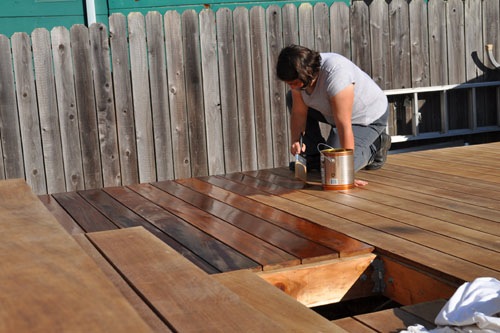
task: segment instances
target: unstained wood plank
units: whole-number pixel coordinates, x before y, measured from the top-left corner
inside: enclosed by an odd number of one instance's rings
[[[335,324],[328,322],[325,318],[298,302],[294,299],[268,283],[254,273],[247,271],[242,270],[232,272],[212,275],[216,280],[237,294],[246,302],[259,311],[271,317],[275,321],[279,322],[291,331],[304,332],[316,331],[321,332],[346,332]]]
[[[179,254],[141,227],[87,234],[91,240],[107,258],[128,280],[141,295],[145,297],[158,314],[177,332],[198,332],[202,331],[213,332],[290,332],[287,328],[274,321],[268,316],[257,311],[220,283],[188,261]]]
[[[2,331],[9,332],[151,332],[151,330],[123,296],[106,277],[95,263],[81,248],[48,211],[34,194],[23,179],[0,181],[0,265],[0,293],[2,300],[0,319]]]

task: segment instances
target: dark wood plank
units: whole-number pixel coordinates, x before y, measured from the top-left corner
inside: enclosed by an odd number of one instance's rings
[[[51,195],[40,195],[38,197],[48,210],[55,216],[59,223],[63,226],[66,231],[72,235],[83,233],[85,232],[83,230],[76,222],[58,203]]]
[[[249,192],[256,195],[265,193],[236,183],[223,181],[224,179],[217,177],[205,177],[207,178],[177,180],[177,182],[194,189],[216,199],[220,200],[249,213],[269,221],[299,235],[315,241],[338,252],[341,257],[366,253],[371,252],[373,247],[356,240],[336,231],[317,224],[310,221],[260,203],[244,196]]]
[[[174,215],[135,192],[125,187],[118,187],[114,188],[107,188],[105,191],[118,201],[139,215],[171,238],[169,239],[163,236],[159,237],[170,246],[190,260],[205,271],[211,273],[221,272],[245,268],[250,268],[261,269],[259,264],[242,255],[225,244],[196,228],[182,219]],[[152,193],[150,197],[153,201],[157,201]]]
[[[67,192],[65,193],[61,193],[53,194],[52,196],[68,213],[79,225],[85,232],[90,232],[108,230],[117,229],[118,227],[88,203],[81,197],[79,196],[77,192]]]
[[[261,265],[266,269],[296,265],[300,263],[299,259],[223,221],[178,199],[159,189],[148,184],[130,186],[130,188],[167,210],[220,240]]]
[[[177,332],[290,332],[286,328],[253,308],[246,303],[242,299],[173,250],[141,227],[87,234],[89,238],[118,270],[123,274],[139,293],[145,297],[158,314]]]
[[[303,262],[331,259],[338,257],[338,253],[333,250],[300,236],[269,222],[264,218],[259,218],[246,212],[233,207],[226,203],[219,201],[181,185],[172,181],[165,181],[153,184],[153,185],[184,201],[233,225],[285,251],[298,258]]]
[[[172,247],[177,251],[188,258],[193,262],[206,271],[213,273],[218,271],[212,266],[179,242],[176,237],[172,237],[167,233],[162,230],[156,225],[151,223],[126,207],[102,190],[91,190],[81,191],[78,193],[93,206],[120,228],[125,228],[137,226],[141,226]],[[169,213],[163,210],[159,209],[161,214],[167,218],[172,217]],[[120,191],[120,188],[108,188],[107,192]]]
[[[63,228],[49,212],[31,190],[23,179],[0,181],[0,266],[0,294],[2,298],[2,305],[0,313],[1,330],[5,332],[134,332],[151,332],[151,330],[124,297],[106,277],[95,263]]]

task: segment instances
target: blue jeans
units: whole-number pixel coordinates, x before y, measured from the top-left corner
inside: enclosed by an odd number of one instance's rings
[[[354,170],[356,172],[373,162],[376,153],[378,149],[377,145],[380,142],[377,140],[387,127],[389,112],[389,108],[382,116],[371,124],[365,126],[352,124],[355,145],[354,152]],[[303,142],[306,146],[305,155],[312,156],[319,155],[319,151],[317,147],[319,143],[325,143],[329,146],[336,148],[340,148],[340,142],[334,124],[329,124],[322,114],[313,108],[309,108],[307,118],[305,134],[303,137]],[[322,135],[319,125],[320,122],[331,125],[329,136],[326,140]],[[287,105],[289,112],[291,112],[292,102],[291,92],[288,92],[286,98]]]

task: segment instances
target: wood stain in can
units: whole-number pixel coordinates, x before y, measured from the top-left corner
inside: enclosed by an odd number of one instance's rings
[[[322,185],[324,190],[344,190],[354,188],[354,174],[353,149],[332,148],[328,149],[320,150],[321,158],[321,171]]]

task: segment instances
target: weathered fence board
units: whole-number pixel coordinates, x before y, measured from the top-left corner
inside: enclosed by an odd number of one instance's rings
[[[388,6],[386,2],[375,1],[369,6],[370,28],[371,52],[371,65],[372,73],[371,75],[375,82],[383,89],[387,89],[391,87],[391,70],[390,61],[387,61],[387,51],[390,50],[390,41],[388,13]]]
[[[205,116],[203,121],[206,126],[207,147],[208,161],[208,174],[220,174],[224,173],[224,159],[223,148],[222,125],[222,117],[220,95],[220,87],[218,83],[217,50],[217,40],[215,18],[215,13],[210,10],[203,10],[200,14],[200,29],[203,33],[200,35],[201,55],[201,67],[203,79],[203,93]]]
[[[203,102],[203,81],[201,65],[200,43],[199,39],[200,33],[198,21],[198,16],[194,10],[188,10],[181,15],[182,27],[183,48],[184,53],[187,57],[185,63],[186,82],[185,80],[187,107],[190,149],[190,157],[193,176],[200,176],[208,173],[208,162],[207,141],[205,123],[205,114]]]
[[[275,64],[282,46],[300,43],[322,52],[334,51],[351,59],[372,76],[383,90],[410,88],[403,93],[389,92],[391,105],[389,132],[394,136],[445,133],[468,130],[477,132],[500,124],[500,87],[494,86],[451,90],[447,85],[500,80],[500,71],[493,70],[485,52],[484,43],[494,44],[495,57],[500,58],[500,3],[496,0],[435,0],[372,0],[374,1],[334,2],[330,7],[324,3],[244,8],[177,12],[114,14],[109,18],[109,29],[100,23],[90,26],[76,25],[71,28],[37,29],[32,34],[18,33],[10,39],[0,35],[0,178],[26,178],[37,194],[59,192],[253,170],[287,165],[290,159],[288,126],[289,116],[285,101],[287,86],[275,76]],[[439,90],[426,92],[421,90],[435,86],[446,86]],[[330,128],[322,126],[324,136]]]
[[[233,33],[233,18],[232,13],[229,9],[225,8],[217,11],[216,17],[218,44],[218,68],[219,72],[221,113],[222,125],[223,148],[225,167],[226,172],[231,173],[241,169],[241,159],[240,138],[236,81],[235,55]]]
[[[242,155],[242,170],[252,170],[257,169],[257,149],[267,149],[264,147],[256,147],[256,127],[254,113],[253,88],[251,55],[250,44],[249,14],[247,8],[239,7],[233,13],[235,48],[235,60],[237,73],[237,90],[239,123],[240,135],[240,143]]]
[[[35,74],[38,109],[40,120],[41,135],[43,150],[43,154],[47,179],[53,180],[47,183],[47,191],[50,193],[65,191],[66,187],[65,184],[61,140],[59,122],[57,110],[57,102],[55,88],[55,82],[53,74],[53,64],[50,37],[50,33],[45,29],[35,29],[32,34],[32,41],[34,70]]]
[[[424,0],[412,0],[409,5],[409,15],[410,21],[409,25],[410,31],[410,47],[411,71],[412,87],[424,87],[429,85],[430,76],[429,69],[429,52],[428,29],[428,22],[426,4]]]
[[[74,70],[75,86],[80,134],[80,144],[82,156],[84,179],[85,188],[93,188],[103,186],[103,182],[98,134],[98,129],[93,80],[92,65],[90,52],[89,31],[84,25],[75,25],[70,30],[71,45],[72,51],[72,58]]]
[[[271,119],[269,93],[269,67],[273,67],[267,61],[266,30],[265,10],[261,7],[253,7],[250,11],[250,32],[252,68],[253,85],[256,134],[257,160],[257,169],[263,169],[273,167],[273,153],[272,149],[266,148],[272,146]],[[259,147],[267,147],[264,149]]]
[[[279,6],[270,6],[267,10],[266,14],[267,34],[267,50],[268,48],[267,60],[270,65],[269,86],[270,105],[271,121],[272,137],[273,159],[274,165],[286,165],[288,162],[288,147],[289,143],[288,132],[288,112],[286,111],[285,94],[286,93],[284,85],[277,77],[275,73],[275,69],[271,64],[276,64],[280,52],[283,46],[282,37],[282,17]]]
[[[39,118],[33,70],[31,44],[29,37],[26,33],[15,33],[12,38],[12,52],[15,77],[15,84],[17,95],[18,106],[24,161],[26,173],[25,177],[28,183],[35,192],[46,192],[46,181],[41,138],[39,123]]]
[[[10,41],[6,36],[0,35],[0,132],[2,159],[0,163],[2,170],[0,170],[0,176],[6,179],[15,178],[25,178],[25,171],[23,162],[22,145],[20,133],[20,125],[16,102],[16,93],[14,83],[13,67],[11,53]]]
[[[148,182],[156,179],[156,166],[154,152],[154,139],[151,109],[149,78],[147,49],[146,42],[146,32],[144,16],[139,13],[131,13],[128,17],[129,40],[131,71],[132,89],[134,109],[137,149],[139,164],[139,182]]]
[[[165,59],[165,48],[162,15],[158,12],[149,12],[146,16],[147,51],[150,76],[151,103],[151,107],[153,123],[153,130],[157,177],[163,179],[174,179],[172,151],[172,140],[170,124],[170,111],[168,98],[167,77]]]
[[[72,64],[71,54],[70,35],[67,29],[60,27],[56,27],[51,32],[52,46],[54,61],[54,70],[57,98],[57,104],[59,115],[59,120],[64,168],[64,174],[66,185],[66,190],[71,191],[85,189],[82,159],[82,151],[80,145],[80,131],[78,118],[73,67]]]
[[[169,83],[169,98],[171,109],[172,144],[174,163],[174,173],[176,178],[181,178],[190,177],[192,172],[190,156],[190,147],[187,115],[186,94],[184,86],[185,79],[184,68],[184,62],[181,28],[181,17],[177,12],[172,11],[165,13],[165,43],[171,47],[166,48],[168,81]]]
[[[107,187],[121,185],[120,165],[118,149],[116,121],[113,90],[111,74],[111,66],[109,56],[109,46],[108,33],[106,27],[101,24],[96,24],[89,27],[92,64],[95,92],[97,120],[99,137],[100,151],[103,174],[103,185]]]
[[[125,16],[120,14],[111,15],[109,22],[110,26],[110,42],[113,70],[113,83],[114,89],[118,140],[119,144],[119,155],[122,185],[126,185],[139,182],[137,149],[136,142],[134,114],[134,107],[132,97],[131,74],[129,68],[128,39]]]

